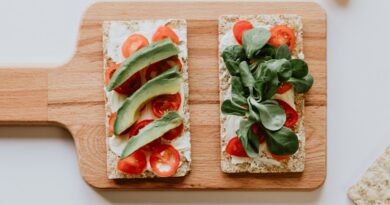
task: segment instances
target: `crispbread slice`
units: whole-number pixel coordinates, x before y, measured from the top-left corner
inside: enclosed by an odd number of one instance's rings
[[[113,63],[119,63],[125,59],[120,54],[120,46],[124,39],[128,37],[130,34],[137,33],[143,34],[150,42],[153,34],[157,27],[163,25],[169,25],[176,33],[180,33],[179,36],[180,41],[178,46],[180,50],[179,58],[182,63],[182,68],[181,72],[183,81],[180,93],[182,97],[182,107],[179,111],[179,114],[184,118],[184,131],[181,136],[170,142],[165,140],[165,143],[170,143],[180,151],[181,159],[179,167],[176,173],[171,177],[182,177],[189,173],[190,169],[191,160],[189,124],[189,112],[188,97],[189,93],[188,84],[188,68],[187,61],[188,57],[187,50],[187,24],[185,20],[179,19],[167,19],[163,20],[143,20],[121,21],[107,21],[103,23],[103,43],[104,65],[104,73]],[[109,117],[113,111],[116,111],[117,107],[112,106],[111,101],[112,95],[105,92],[106,123],[107,165],[107,174],[109,179],[121,179],[125,178],[129,179],[136,178],[151,178],[158,177],[150,169],[149,163],[148,166],[144,173],[140,174],[124,174],[118,171],[116,168],[119,157],[110,148],[109,143],[109,139],[111,136],[108,129]],[[121,31],[125,31],[123,37],[119,32]],[[185,141],[185,143],[179,144],[180,140]]]
[[[385,153],[370,166],[360,181],[349,189],[348,194],[349,198],[357,205],[390,205],[390,145],[385,151]]]
[[[232,125],[228,122],[233,120],[228,118],[236,118],[236,116],[225,115],[220,112],[221,136],[221,167],[223,172],[230,173],[239,173],[243,172],[254,173],[273,173],[296,172],[301,172],[304,170],[305,152],[305,133],[303,124],[304,112],[304,94],[295,94],[295,106],[299,116],[298,124],[294,129],[298,136],[299,140],[299,149],[295,154],[291,156],[289,160],[279,161],[275,160],[270,157],[266,147],[263,143],[261,146],[261,150],[258,157],[254,158],[239,158],[226,154],[225,149],[227,144],[232,136]],[[225,66],[221,55],[224,49],[228,46],[237,44],[232,33],[232,28],[235,23],[240,20],[248,20],[256,27],[262,26],[268,28],[275,25],[286,25],[289,27],[294,28],[297,39],[295,49],[292,53],[292,57],[303,59],[303,26],[300,16],[292,14],[285,14],[281,15],[252,15],[248,16],[232,15],[221,16],[219,19],[219,71],[220,93],[220,103],[227,99],[231,98],[231,91],[230,76]]]

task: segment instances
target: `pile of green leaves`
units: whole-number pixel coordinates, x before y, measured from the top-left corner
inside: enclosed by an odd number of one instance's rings
[[[271,153],[277,155],[290,155],[295,153],[299,147],[299,142],[296,134],[290,129],[283,126],[286,120],[286,115],[282,107],[272,98],[281,84],[287,82],[292,84],[296,93],[305,93],[310,89],[313,83],[313,77],[309,74],[307,65],[302,59],[292,59],[290,51],[287,45],[283,45],[278,48],[271,45],[267,44],[271,35],[267,29],[261,28],[255,28],[245,32],[242,41],[244,46],[235,45],[227,47],[222,54],[225,65],[231,76],[232,95],[231,99],[225,100],[220,108],[222,112],[229,115],[244,116],[236,133],[248,156],[255,157],[259,154],[259,142],[258,138],[251,130],[252,125],[257,124],[261,128],[265,135],[268,148]]]

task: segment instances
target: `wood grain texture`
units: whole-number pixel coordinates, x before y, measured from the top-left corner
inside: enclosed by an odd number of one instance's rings
[[[326,175],[326,31],[326,17],[324,12],[317,4],[306,2],[296,3],[268,2],[212,3],[157,2],[153,3],[98,3],[90,7],[85,14],[81,24],[76,54],[70,62],[57,69],[0,69],[0,123],[57,123],[67,128],[73,136],[76,146],[81,174],[89,185],[100,188],[161,189],[285,189],[312,190],[322,185]],[[221,172],[220,167],[218,64],[217,52],[218,42],[218,16],[228,14],[283,14],[285,13],[297,14],[302,16],[304,27],[304,54],[315,80],[314,86],[307,95],[305,113],[305,123],[307,139],[306,155],[306,167],[303,174],[293,175],[229,175]],[[160,18],[186,18],[188,23],[189,73],[192,150],[193,163],[190,175],[181,179],[127,180],[112,181],[106,178],[106,158],[104,116],[102,33],[102,21],[107,20],[157,19]]]

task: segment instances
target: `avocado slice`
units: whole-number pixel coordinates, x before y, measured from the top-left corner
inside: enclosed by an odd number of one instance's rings
[[[108,91],[112,91],[114,89],[118,87],[122,84],[133,75],[144,68],[152,64],[172,56],[178,55],[180,49],[172,42],[170,38],[166,38],[168,39],[161,40],[144,47],[136,52],[128,58],[127,58],[113,75],[107,87]]]
[[[122,106],[118,110],[116,119],[114,123],[114,134],[118,135],[134,124],[133,123],[137,121],[139,117],[139,112],[140,108],[150,100],[155,97],[161,95],[170,94],[174,94],[179,92],[182,79],[177,67],[177,65],[154,78],[146,83],[134,93],[123,102]]]
[[[154,121],[149,124],[140,130],[138,134],[130,139],[127,143],[120,157],[122,159],[123,159],[129,156],[140,148],[149,143],[160,137],[167,132],[181,125],[183,121],[179,114],[176,112],[167,112],[161,118]]]

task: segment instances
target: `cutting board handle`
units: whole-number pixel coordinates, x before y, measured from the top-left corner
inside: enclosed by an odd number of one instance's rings
[[[44,123],[48,121],[48,69],[10,68],[0,68],[0,124],[18,124],[25,123],[29,124],[40,123]]]

